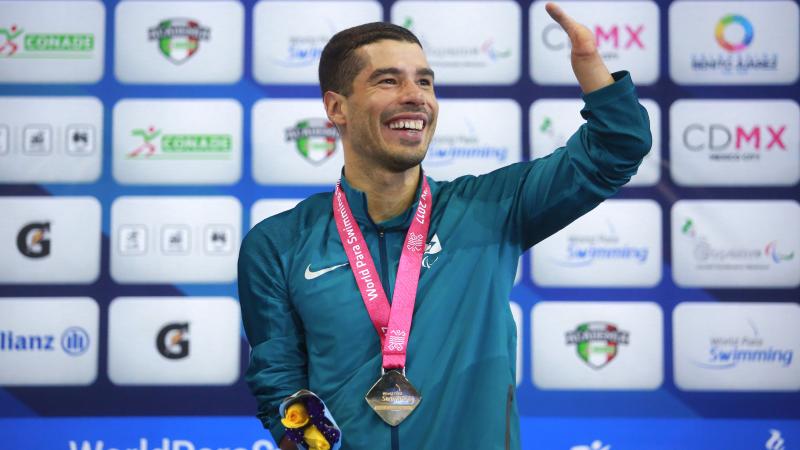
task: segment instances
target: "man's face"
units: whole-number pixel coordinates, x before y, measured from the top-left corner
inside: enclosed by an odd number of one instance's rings
[[[438,107],[433,86],[433,73],[420,46],[413,43],[390,40],[382,40],[357,49],[366,66],[354,79],[351,94],[346,99],[346,137],[352,150],[360,157],[391,171],[398,172],[407,170],[419,164],[424,158],[435,129]]]

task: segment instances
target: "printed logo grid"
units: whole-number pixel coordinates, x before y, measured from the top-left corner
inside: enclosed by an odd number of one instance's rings
[[[48,10],[26,1],[0,1],[0,44],[0,105],[0,211],[12,212],[0,218],[0,289],[3,285],[64,284],[90,285],[106,274],[118,284],[233,286],[238,245],[250,225],[293,207],[307,192],[332,187],[344,163],[341,139],[316,96],[316,66],[324,43],[341,28],[386,18],[419,34],[442,91],[439,126],[423,166],[439,180],[485,173],[512,163],[550,154],[583,123],[577,88],[571,98],[561,85],[574,85],[566,36],[546,15],[543,0],[531,3],[526,24],[518,2],[331,1],[159,2],[122,0],[113,9],[94,1],[48,1]],[[612,70],[629,69],[651,120],[653,148],[624,193],[659,200],[611,200],[536,247],[518,271],[510,311],[517,329],[516,385],[522,390],[653,390],[670,383],[685,391],[799,391],[797,362],[797,295],[789,302],[720,304],[686,301],[671,309],[647,302],[597,301],[606,288],[660,298],[666,285],[683,294],[697,288],[754,289],[765,298],[783,298],[800,287],[800,218],[797,189],[800,179],[799,26],[796,2],[657,2],[565,1],[563,7],[594,32],[602,56]],[[108,357],[108,376],[117,385],[228,385],[240,380],[238,313],[232,298],[116,297],[108,317],[100,317],[96,300],[66,296],[56,298],[0,297],[0,366],[18,365],[20,372],[0,371],[1,386],[91,386],[98,377],[98,358]],[[677,86],[733,87],[719,94],[697,99]],[[532,288],[555,294],[569,287],[573,302],[539,301]],[[14,195],[18,187],[34,183],[43,184],[53,197]],[[230,345],[194,359],[194,349],[220,338]],[[109,267],[99,267],[104,222],[108,222]],[[112,58],[105,58],[106,20],[114,35]],[[74,92],[97,83],[110,84],[122,95],[105,95],[103,88]],[[664,314],[672,317],[672,343],[664,343]],[[209,332],[204,319],[226,321],[222,331]],[[120,317],[139,316],[148,336]],[[747,90],[752,85],[768,88],[756,100]],[[108,355],[98,355],[98,340],[108,339]],[[664,373],[664,358],[672,357],[674,374]],[[38,96],[25,88],[54,85]],[[675,98],[658,93],[663,86],[681,94]],[[45,311],[46,320],[33,326],[36,311]],[[107,338],[99,333],[104,319],[110,324]],[[72,187],[93,197],[71,197]],[[528,55],[522,55],[525,32],[529,38]],[[55,364],[59,373],[39,370]],[[122,360],[128,351],[141,359]]]

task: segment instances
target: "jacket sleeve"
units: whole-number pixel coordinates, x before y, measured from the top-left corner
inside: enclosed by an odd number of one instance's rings
[[[527,249],[556,232],[613,195],[636,174],[637,168],[651,147],[651,136],[648,115],[638,101],[634,86],[627,71],[613,74],[616,83],[583,96],[585,106],[580,113],[586,121],[570,138],[565,147],[561,147],[552,154],[524,165],[514,211],[522,245]]]
[[[278,252],[263,230],[257,227],[248,234],[241,247],[238,264],[238,289],[244,329],[251,347],[249,363],[245,379],[258,404],[257,416],[270,431],[275,441],[279,443],[286,430],[280,422],[278,408],[282,400],[300,389],[308,387],[307,376],[307,358],[303,327],[288,298],[285,278]]]

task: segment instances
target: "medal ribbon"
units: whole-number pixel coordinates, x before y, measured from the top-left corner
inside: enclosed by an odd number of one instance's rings
[[[345,195],[341,187],[341,180],[337,183],[333,198],[334,216],[339,234],[352,271],[371,320],[380,338],[383,358],[383,369],[400,369],[405,367],[407,348],[420,273],[432,211],[432,197],[429,185],[423,173],[422,177],[422,190],[416,211],[406,236],[399,263],[391,306],[384,289],[365,240],[353,216]]]

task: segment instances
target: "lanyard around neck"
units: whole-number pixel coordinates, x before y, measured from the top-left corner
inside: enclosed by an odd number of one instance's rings
[[[423,173],[422,177],[422,190],[417,207],[402,248],[391,306],[365,240],[349,206],[347,199],[341,187],[341,180],[337,183],[333,197],[333,210],[338,232],[364,303],[381,342],[384,370],[405,368],[408,343],[422,260],[426,244],[428,231],[432,214],[432,197],[429,185]]]

